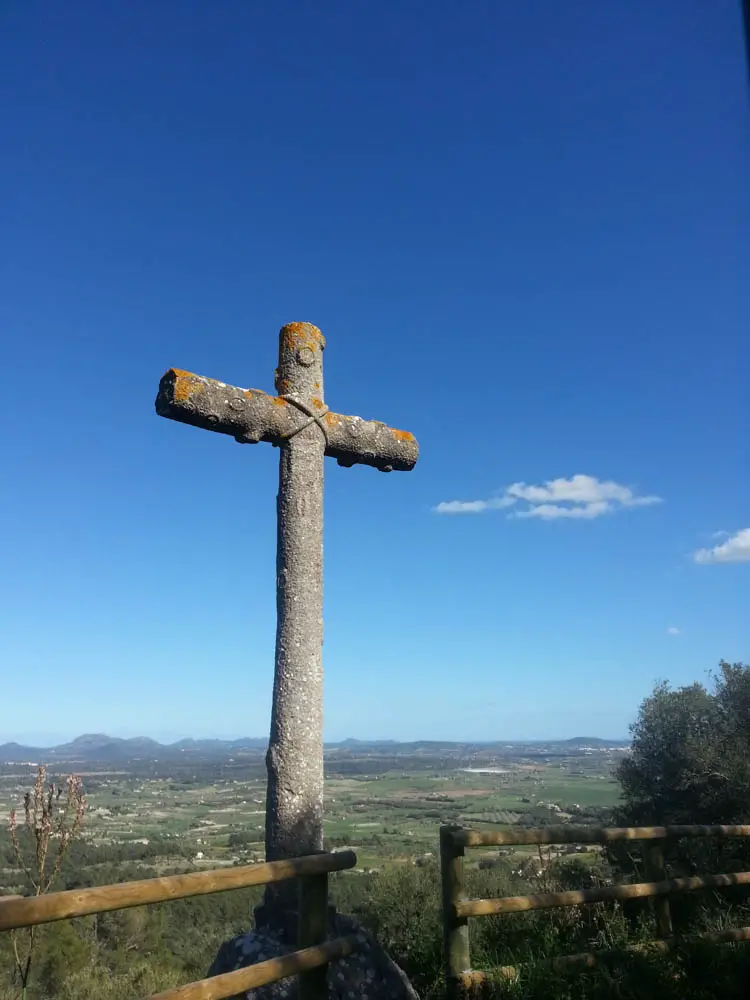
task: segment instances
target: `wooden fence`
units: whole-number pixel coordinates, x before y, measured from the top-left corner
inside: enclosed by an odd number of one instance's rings
[[[664,951],[674,946],[669,898],[673,894],[704,889],[717,889],[750,884],[750,872],[667,879],[664,867],[664,843],[673,838],[750,837],[750,826],[690,826],[599,828],[568,825],[527,829],[517,828],[488,832],[445,826],[440,830],[445,970],[449,996],[454,997],[464,990],[486,983],[490,973],[513,977],[517,967],[508,966],[486,972],[472,970],[468,919],[472,917],[640,898],[653,898],[659,939],[648,946]],[[583,844],[608,844],[623,841],[646,842],[645,859],[651,882],[618,885],[578,891],[551,892],[491,899],[468,899],[465,890],[464,856],[466,848],[497,846]],[[592,966],[609,952],[591,952],[551,960],[552,967],[561,968],[571,965]],[[700,935],[703,939],[717,943],[750,940],[750,927]]]
[[[326,976],[328,963],[352,953],[355,948],[355,936],[346,936],[327,941],[328,911],[328,873],[354,868],[357,856],[351,850],[267,863],[184,874],[84,889],[57,892],[35,897],[0,897],[0,931],[7,931],[60,920],[171,900],[273,883],[295,878],[300,878],[299,927],[298,950],[287,955],[161,993],[150,1000],[223,1000],[245,991],[295,975],[299,976],[300,1000],[323,1000],[327,997]]]

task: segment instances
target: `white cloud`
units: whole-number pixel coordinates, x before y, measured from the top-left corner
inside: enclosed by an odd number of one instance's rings
[[[681,630],[678,628],[673,626],[666,629],[667,634],[671,636],[677,636],[681,634]]]
[[[541,485],[529,485],[523,482],[514,483],[507,487],[501,496],[485,500],[442,502],[434,508],[435,512],[443,514],[479,513],[513,506],[525,502],[528,506],[513,511],[509,516],[521,518],[539,518],[545,520],[564,518],[592,519],[624,507],[646,506],[661,502],[661,498],[656,496],[639,496],[630,488],[610,480],[602,482],[595,477],[578,474],[568,479],[560,478],[548,481]]]
[[[575,518],[592,519],[613,509],[612,505],[606,501],[597,501],[568,507],[546,503],[523,510],[515,512],[514,516],[520,518],[527,518],[536,517],[546,520],[561,518]]]
[[[567,479],[560,478],[546,482],[543,486],[529,486],[524,483],[515,483],[507,488],[506,493],[511,496],[526,500],[533,504],[548,502],[569,502],[577,504],[590,504],[608,501],[625,506],[642,506],[660,502],[661,498],[653,496],[638,497],[632,490],[613,481],[600,481],[594,477],[579,474]]]
[[[750,528],[745,528],[728,537],[726,541],[711,548],[698,549],[693,555],[694,561],[699,564],[741,562],[750,562]]]
[[[494,498],[487,500],[463,501],[455,501],[443,502],[437,505],[434,509],[435,512],[445,514],[470,513],[480,513],[489,510],[505,508],[515,503],[517,499],[505,496]]]

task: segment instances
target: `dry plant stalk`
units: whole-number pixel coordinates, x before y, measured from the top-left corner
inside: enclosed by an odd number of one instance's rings
[[[16,809],[11,811],[8,824],[12,847],[18,865],[23,871],[36,897],[48,892],[59,875],[64,858],[71,843],[81,832],[87,805],[79,775],[69,775],[64,785],[47,782],[47,766],[43,765],[38,768],[33,791],[24,795],[24,821],[19,831]],[[26,945],[22,948],[17,930],[11,932],[16,971],[20,983],[22,1000],[26,1000],[35,940],[35,927],[26,928]],[[19,834],[20,830],[26,830],[30,847],[24,852]]]

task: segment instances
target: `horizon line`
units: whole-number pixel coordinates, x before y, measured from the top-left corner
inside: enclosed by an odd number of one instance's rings
[[[630,737],[603,737],[592,734],[583,735],[546,737],[482,738],[459,739],[436,737],[395,738],[391,737],[348,737],[324,740],[324,746],[335,746],[347,743],[402,745],[420,743],[433,743],[463,745],[496,745],[537,744],[592,740],[604,742],[611,746],[631,743]],[[269,737],[249,736],[234,737],[228,736],[185,736],[165,741],[145,735],[131,736],[113,736],[106,733],[84,733],[69,739],[60,739],[56,742],[41,741],[28,742],[24,739],[12,738],[0,740],[0,748],[11,745],[38,750],[51,750],[88,740],[106,740],[112,742],[127,742],[148,741],[160,747],[168,747],[187,742],[214,742],[227,744],[249,742],[267,745]]]

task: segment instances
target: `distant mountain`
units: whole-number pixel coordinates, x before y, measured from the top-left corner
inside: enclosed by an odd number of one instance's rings
[[[365,745],[376,745],[381,746],[398,744],[398,741],[390,739],[386,740],[365,741],[355,738],[348,738],[335,745],[342,748],[349,747],[356,748]]]
[[[158,753],[162,746],[154,740],[144,737],[125,739],[98,734],[85,734],[68,743],[57,746],[49,751],[51,757],[56,759],[113,760],[131,759]]]
[[[434,753],[442,751],[450,753],[478,751],[500,751],[510,747],[516,750],[527,748],[538,752],[541,748],[554,748],[559,751],[581,747],[603,749],[628,745],[630,740],[626,738],[614,739],[606,739],[598,737],[574,737],[568,739],[532,740],[458,741],[425,740],[404,742],[393,740],[376,740],[368,741],[350,738],[338,743],[325,744],[327,750],[351,751],[359,753],[367,752],[424,753]]]
[[[184,739],[172,744],[162,744],[150,738],[140,737],[126,739],[99,734],[85,734],[67,743],[48,748],[30,747],[11,742],[0,745],[0,762],[59,761],[124,761],[142,758],[159,758],[193,753],[202,756],[221,756],[242,750],[264,750],[268,742],[263,738],[245,738],[234,740],[209,739],[205,740]]]
[[[249,749],[265,749],[269,740],[265,738],[246,738],[233,740],[209,739],[202,739],[198,740],[190,738],[184,739],[172,744],[165,745],[172,750],[204,752]]]
[[[596,737],[575,737],[570,739],[559,741],[558,746],[575,747],[604,748],[625,746],[630,744],[630,738],[625,738],[609,740]]]
[[[81,754],[85,756],[99,754],[120,756],[124,754],[131,756],[144,754],[160,749],[161,745],[155,740],[145,737],[139,737],[126,739],[108,736],[103,734],[85,734],[55,748],[56,754]]]
[[[46,750],[24,746],[16,742],[8,742],[0,746],[0,761],[7,762],[37,761],[41,755],[48,753]]]
[[[5,763],[66,761],[124,761],[145,758],[153,759],[189,755],[208,757],[225,756],[244,751],[263,752],[268,742],[266,738],[243,738],[232,740],[186,738],[170,744],[163,744],[146,737],[126,738],[111,737],[104,734],[85,734],[67,743],[46,748],[24,746],[16,742],[10,742],[0,745],[0,761]],[[537,752],[544,748],[555,748],[558,752],[580,748],[602,749],[627,745],[630,740],[622,739],[609,740],[596,737],[575,737],[570,739],[543,741],[488,741],[468,742],[427,740],[408,742],[392,740],[377,740],[367,741],[350,738],[340,742],[326,744],[326,751],[341,754],[403,755],[444,753],[451,756],[525,748]]]

